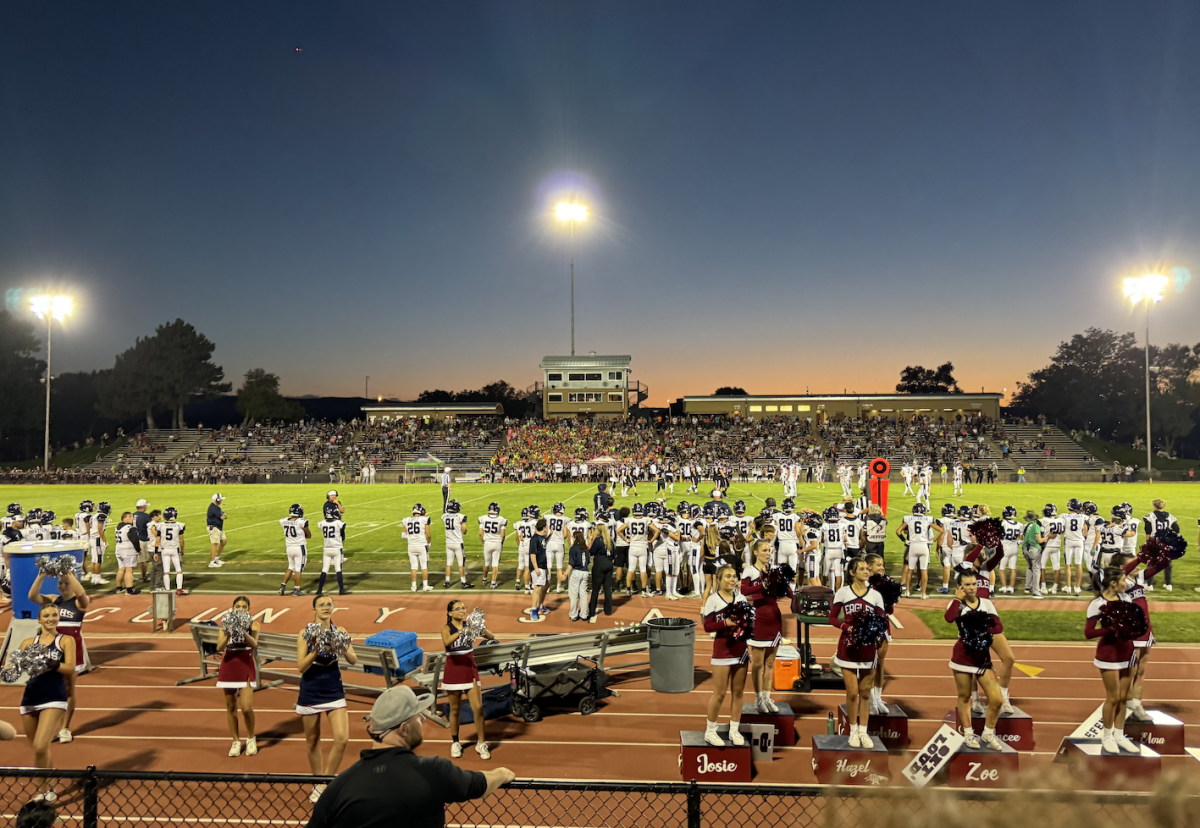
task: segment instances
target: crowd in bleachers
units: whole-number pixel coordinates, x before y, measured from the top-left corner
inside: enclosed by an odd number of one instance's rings
[[[827,421],[820,430],[830,456],[845,459],[863,459],[880,456],[895,460],[925,460],[935,463],[970,462],[990,457],[993,453],[986,438],[1004,439],[1005,434],[1003,425],[981,415],[973,415],[950,420],[932,416],[850,418]]]

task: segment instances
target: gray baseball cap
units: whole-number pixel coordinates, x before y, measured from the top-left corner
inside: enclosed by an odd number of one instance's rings
[[[430,692],[418,697],[410,687],[397,684],[382,693],[373,705],[370,715],[365,719],[369,724],[369,728],[377,734],[397,727],[416,714],[429,708],[434,703],[434,695]]]

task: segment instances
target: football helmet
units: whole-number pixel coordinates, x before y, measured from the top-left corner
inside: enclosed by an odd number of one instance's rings
[[[1043,509],[1043,513],[1044,517],[1048,518],[1052,518],[1057,516],[1057,509],[1056,505],[1051,503],[1052,504],[1046,504]]]
[[[588,520],[589,518],[588,510],[584,507],[578,507],[574,514],[576,522],[583,522]]]
[[[703,515],[702,507],[698,504],[692,504],[690,508],[690,518],[696,520],[700,519]]]
[[[645,507],[640,503],[634,503],[631,510],[631,515],[637,517],[642,517],[645,513]]]
[[[745,502],[741,500],[737,500],[734,504],[734,513],[740,516],[745,514],[747,508]]]
[[[732,525],[728,525],[719,526],[718,531],[719,537],[723,540],[732,543],[737,535],[735,529]]]
[[[915,503],[912,508],[912,515],[923,515],[927,514],[928,510],[924,503]]]
[[[941,517],[953,517],[956,512],[955,507],[951,504],[944,504],[941,510]]]
[[[521,519],[526,521],[529,517],[529,507],[524,507],[521,511]]]
[[[811,528],[819,528],[822,523],[821,516],[815,513],[805,513],[804,520],[805,525]]]
[[[12,515],[22,514],[22,509],[19,503],[10,503],[7,508],[7,514],[11,516]]]
[[[1111,513],[1114,520],[1122,520],[1126,517],[1124,506],[1120,504],[1112,506]]]
[[[499,503],[494,501],[489,503],[488,508],[488,515],[499,515],[501,510]]]
[[[1098,506],[1094,501],[1085,501],[1082,505],[1082,510],[1085,515],[1095,515],[1099,512]]]
[[[540,505],[533,504],[528,507],[529,513],[530,518],[535,520],[541,517]]]
[[[27,524],[40,524],[42,520],[42,510],[37,507],[30,509],[26,516],[26,520]]]
[[[824,521],[836,521],[839,517],[838,509],[834,506],[829,506],[823,512]]]
[[[705,504],[702,508],[702,516],[707,519],[711,519],[715,518],[717,513],[714,505],[710,502]]]
[[[323,505],[323,517],[327,520],[331,521],[340,519],[341,513],[337,503],[327,500]]]
[[[1080,512],[1082,509],[1082,502],[1076,498],[1070,498],[1067,503],[1067,507],[1070,512]]]
[[[552,509],[552,513],[558,515],[565,513],[565,506],[562,502],[558,502],[553,505]]]
[[[46,524],[53,525],[57,519],[56,513],[52,510],[45,510],[43,513],[43,523]]]
[[[422,516],[426,515],[426,509],[422,504],[418,503],[412,507],[412,514],[415,516]]]
[[[1002,513],[1002,518],[1009,520],[1015,520],[1018,513],[1016,507],[1010,505],[1004,507]]]
[[[460,502],[454,499],[452,499],[447,502],[446,511],[451,514],[457,514],[461,512],[461,506]]]
[[[289,509],[289,516],[295,518],[304,516],[304,511],[303,507],[299,504],[292,504]]]
[[[795,507],[795,501],[791,498],[785,498],[782,503],[782,508],[784,512],[789,513],[793,512]]]
[[[678,503],[676,511],[680,514],[689,514],[691,506],[686,500],[682,500]]]
[[[1126,518],[1129,518],[1133,513],[1133,506],[1128,502],[1123,502],[1121,505],[1123,511]]]
[[[164,521],[173,522],[178,518],[178,510],[174,507],[167,507],[163,513]]]
[[[101,501],[97,506],[98,512],[102,514],[107,515],[111,513],[111,504],[106,501]]]
[[[93,513],[95,506],[92,500],[82,500],[79,505],[79,511],[82,513],[89,513],[87,514]]]

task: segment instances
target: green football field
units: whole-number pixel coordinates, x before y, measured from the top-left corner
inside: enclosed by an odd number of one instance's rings
[[[315,530],[328,485],[232,485],[224,490],[228,541],[222,569],[210,569],[204,514],[214,490],[210,487],[186,485],[136,486],[1,486],[0,503],[55,510],[59,518],[75,515],[80,499],[109,500],[116,520],[140,498],[149,499],[152,508],[176,507],[188,526],[184,564],[188,589],[219,592],[266,592],[277,588],[286,565],[280,520],[293,502],[302,504]],[[431,584],[440,585],[445,563],[440,487],[433,485],[341,486],[348,524],[346,546],[347,587],[359,591],[394,591],[410,589],[406,545],[398,525],[417,502],[424,504],[432,522]],[[1113,504],[1128,500],[1139,517],[1150,510],[1153,498],[1162,498],[1178,520],[1191,548],[1175,568],[1175,592],[1167,594],[1160,587],[1152,596],[1157,600],[1200,600],[1193,588],[1200,582],[1197,547],[1197,520],[1200,515],[1200,486],[1186,483],[1144,484],[1004,484],[967,486],[964,498],[951,499],[951,485],[935,483],[931,499],[935,515],[943,503],[987,503],[997,517],[1005,504],[1040,512],[1043,505],[1054,501],[1062,512],[1069,497],[1094,500],[1106,516]],[[536,503],[547,514],[554,503],[562,500],[570,515],[577,506],[591,507],[595,485],[547,484],[458,484],[453,491],[468,519],[467,541],[469,578],[478,582],[481,569],[481,548],[476,519],[494,499],[512,526],[519,518],[521,507]],[[782,500],[780,485],[772,484],[733,484],[729,500],[745,499],[750,514],[757,514],[767,496]],[[799,487],[798,505],[821,509],[837,501],[841,489],[833,483],[821,490],[810,484]],[[888,514],[893,524],[911,509],[914,498],[901,496],[903,484],[893,484]],[[505,587],[512,588],[516,562],[515,539],[509,534],[501,564]],[[890,533],[886,553],[890,570],[898,575],[903,544]],[[314,537],[304,582],[307,588],[315,578],[321,541]],[[642,486],[639,500],[646,503],[656,495],[652,484]],[[686,496],[679,484],[674,495],[666,495],[670,507]],[[111,534],[105,572],[115,570]],[[618,505],[631,505],[636,498],[618,499]],[[931,584],[940,582],[940,573],[931,573]],[[691,502],[708,500],[692,495]]]

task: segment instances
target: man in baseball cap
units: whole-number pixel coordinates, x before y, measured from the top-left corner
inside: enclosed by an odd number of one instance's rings
[[[226,516],[220,504],[226,499],[219,493],[214,493],[206,514],[206,526],[210,541],[210,568],[216,568],[224,566],[220,556],[226,544],[226,535],[224,529],[224,523]]]
[[[322,793],[318,785],[318,799],[308,828],[391,828],[402,823],[407,828],[442,828],[445,824],[445,804],[484,798],[516,777],[508,768],[500,768],[486,772],[464,771],[445,758],[416,756],[412,751],[421,744],[424,714],[434,701],[433,693],[418,696],[408,686],[396,685],[380,694],[367,718],[367,734],[379,747],[361,752],[360,760],[343,772]]]

